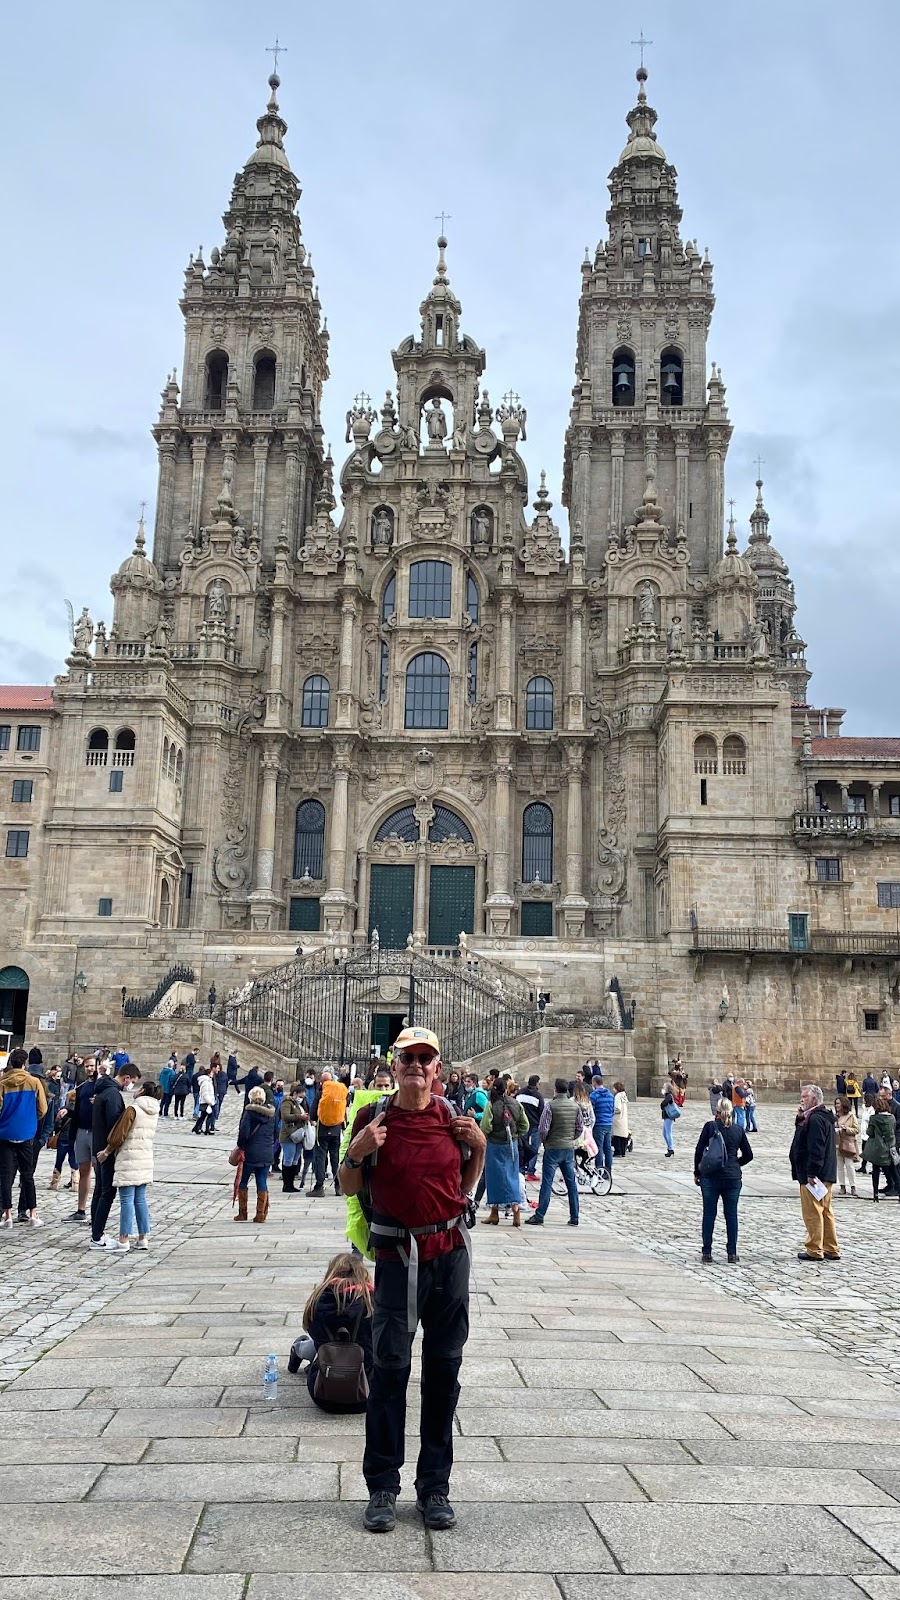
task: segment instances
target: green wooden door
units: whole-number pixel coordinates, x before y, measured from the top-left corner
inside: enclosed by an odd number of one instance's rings
[[[474,933],[475,879],[475,866],[435,866],[430,867],[429,894],[429,918],[428,941],[430,945],[456,945],[459,932]]]
[[[548,902],[524,901],[521,906],[520,921],[520,932],[523,937],[553,937],[553,906]]]
[[[404,948],[409,934],[413,932],[414,889],[415,867],[411,865],[389,865],[373,863],[370,870],[369,915],[369,937],[377,927],[381,946],[388,948]]]

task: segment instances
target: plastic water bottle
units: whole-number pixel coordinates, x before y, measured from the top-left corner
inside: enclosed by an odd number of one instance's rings
[[[264,1373],[264,1401],[273,1403],[277,1401],[278,1393],[278,1364],[276,1354],[270,1353],[267,1358]]]

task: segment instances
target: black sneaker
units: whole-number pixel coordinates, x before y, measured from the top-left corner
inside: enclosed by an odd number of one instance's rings
[[[63,1219],[63,1221],[71,1223],[85,1223],[87,1219],[85,1211],[77,1210]]]
[[[387,1491],[376,1491],[371,1494],[364,1515],[364,1526],[366,1530],[379,1533],[393,1531],[396,1525],[396,1495]]]
[[[703,1252],[701,1254],[701,1263],[710,1264],[713,1262],[713,1257],[711,1253]]]
[[[288,1356],[287,1368],[290,1374],[296,1374],[300,1368],[300,1361],[292,1347]]]
[[[17,1213],[15,1220],[16,1223],[28,1223],[30,1219],[28,1213]]]
[[[440,1531],[452,1528],[456,1525],[456,1515],[446,1495],[437,1493],[428,1495],[423,1499],[417,1498],[416,1509],[422,1514],[425,1526],[431,1530]]]
[[[729,1264],[740,1264],[740,1256],[736,1253],[729,1253],[727,1256],[727,1260]]]
[[[324,1185],[316,1185],[310,1192],[311,1197],[319,1197],[323,1196],[325,1192]]]
[[[534,1215],[525,1219],[524,1218],[525,1225],[543,1225],[544,1218]]]

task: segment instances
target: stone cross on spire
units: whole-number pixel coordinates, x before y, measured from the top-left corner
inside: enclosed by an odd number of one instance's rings
[[[653,41],[645,38],[642,29],[638,39],[631,41],[632,46],[640,47],[640,64],[642,70],[644,67],[644,49],[653,45]]]
[[[273,47],[266,47],[266,53],[272,53],[274,58],[273,75],[278,76],[278,60],[279,54],[287,53],[287,47],[281,46],[277,34]]]

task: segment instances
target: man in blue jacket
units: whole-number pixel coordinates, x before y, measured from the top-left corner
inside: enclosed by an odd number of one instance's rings
[[[20,1204],[34,1226],[42,1225],[37,1213],[34,1179],[34,1142],[39,1126],[47,1111],[47,1099],[43,1083],[26,1070],[27,1055],[23,1049],[16,1049],[9,1056],[6,1067],[0,1078],[0,1228],[12,1227],[12,1191],[15,1174],[19,1173],[21,1189]]]
[[[598,1148],[596,1163],[598,1167],[603,1166],[611,1171],[613,1157],[611,1132],[615,1106],[614,1094],[603,1085],[602,1077],[595,1074],[592,1079],[592,1087],[590,1099],[594,1112],[594,1139]]]

